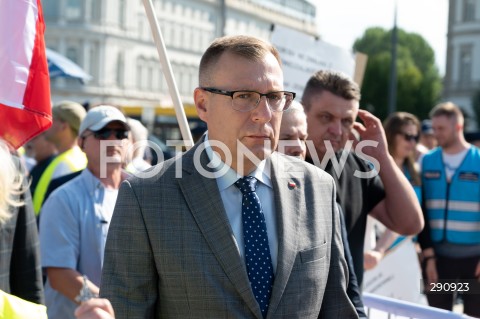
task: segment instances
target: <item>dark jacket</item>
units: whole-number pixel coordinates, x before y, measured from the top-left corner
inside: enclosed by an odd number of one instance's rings
[[[0,289],[6,292],[26,300],[36,303],[44,304],[43,283],[41,269],[39,245],[37,226],[32,204],[31,196],[25,179],[21,190],[21,194],[15,195],[15,199],[26,203],[19,207],[9,207],[11,216],[7,221],[0,225]],[[18,158],[14,158],[19,172],[23,172],[19,163]]]

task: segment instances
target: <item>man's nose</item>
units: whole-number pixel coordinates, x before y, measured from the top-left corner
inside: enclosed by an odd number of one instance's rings
[[[292,144],[288,147],[286,148],[286,152],[288,155],[297,156],[301,155],[303,153],[305,145],[304,142],[298,138],[294,140],[291,140]]]
[[[342,133],[342,124],[340,120],[335,120],[328,124],[329,125],[328,128],[329,133],[336,136],[340,136]]]
[[[254,121],[258,121],[266,123],[270,121],[272,117],[272,112],[273,112],[268,104],[268,99],[264,96],[262,96],[257,106],[253,111],[252,113],[252,117]]]

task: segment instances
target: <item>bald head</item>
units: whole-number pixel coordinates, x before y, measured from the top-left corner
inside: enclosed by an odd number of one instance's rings
[[[302,105],[298,102],[294,100],[288,109],[283,114],[280,132],[280,138],[279,145],[277,149],[279,152],[305,159],[306,153],[307,125],[306,116]]]

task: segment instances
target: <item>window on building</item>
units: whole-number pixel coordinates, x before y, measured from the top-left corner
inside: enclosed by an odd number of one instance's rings
[[[143,57],[141,57],[140,60],[140,71],[138,75],[140,80],[140,83],[139,88],[142,90],[146,90],[147,88],[147,75],[148,77],[147,70],[147,65],[146,61],[148,61]]]
[[[118,14],[119,27],[123,29],[125,29],[126,25],[126,5],[125,0],[119,0],[119,10]]]
[[[168,88],[167,85],[165,77],[161,68],[160,67],[159,74],[159,79],[160,91],[163,93],[167,93]]]
[[[173,13],[172,3],[170,1],[166,1],[164,5],[165,14],[166,13],[170,15],[172,13]]]
[[[153,3],[154,9],[157,15],[161,12],[162,8],[162,1],[158,0],[157,0],[153,1]],[[142,6],[143,8],[143,3]]]
[[[173,41],[172,45],[176,48],[180,48],[181,44],[182,30],[181,26],[177,24],[178,25],[173,25],[173,31],[172,29],[173,37]]]
[[[98,83],[99,75],[100,74],[99,70],[100,64],[99,62],[100,58],[99,47],[98,43],[91,43],[90,48],[88,53],[89,55],[89,72],[92,77],[92,81],[95,83]]]
[[[164,34],[165,40],[165,44],[167,45],[171,45],[172,43],[173,33],[173,29],[171,26],[171,22],[169,21],[165,21],[164,24],[164,28],[165,32]]]
[[[124,52],[119,52],[117,58],[117,67],[116,82],[119,87],[124,87],[124,81],[125,65],[125,61]]]
[[[157,91],[159,92],[163,92],[163,82],[165,82],[165,79],[163,77],[162,69],[159,65],[157,75]]]
[[[57,1],[51,0],[42,0],[42,5],[45,21],[50,22],[48,21],[55,22],[53,21],[58,21],[59,17],[59,7]]]
[[[201,35],[201,40],[202,50],[207,48],[208,47],[210,42],[212,41],[210,37],[211,37],[211,33],[207,31],[203,31]]]
[[[473,21],[475,20],[476,0],[464,0],[463,3],[463,21],[466,22]]]
[[[153,73],[152,84],[152,88],[155,93],[159,93],[158,92],[160,88],[159,83],[159,72],[158,63],[159,62],[155,61],[153,63]]]
[[[137,19],[138,23],[138,37],[139,39],[143,39],[144,35],[144,24],[143,19],[144,21],[144,17],[143,15],[139,15]],[[160,23],[161,29],[163,29],[161,25],[161,21]]]
[[[137,89],[141,89],[142,87],[142,80],[141,82],[142,76],[142,63],[141,58],[137,58],[136,71],[136,85]]]
[[[47,47],[48,48],[54,51],[58,52],[58,41],[53,39],[50,39],[48,44]]]
[[[65,52],[65,56],[72,61],[82,67],[81,54],[81,44],[76,45],[72,43],[69,43]],[[77,85],[79,82],[75,79],[66,77],[65,81],[68,86]]]
[[[462,86],[468,85],[471,83],[472,75],[471,71],[473,66],[472,63],[472,47],[471,45],[467,45],[460,48],[460,58],[459,77],[459,84],[464,85]]]
[[[150,92],[153,88],[153,80],[154,68],[153,64],[154,64],[151,60],[147,68],[147,88]]]
[[[80,21],[83,16],[82,12],[83,8],[83,1],[79,0],[67,0],[65,4],[66,5],[65,10],[64,16],[67,21]]]
[[[177,16],[183,16],[183,9],[181,5],[177,3],[176,2],[174,10],[174,14]]]
[[[196,74],[196,68],[193,66],[192,65],[189,69],[189,92],[193,92],[194,88],[198,85],[196,85],[197,81]]]
[[[171,68],[173,75],[175,81],[177,86],[178,91],[181,92],[181,83],[179,66],[176,62],[172,62],[171,64]],[[167,84],[166,86],[168,90],[168,83],[166,83]]]
[[[101,1],[96,0],[92,0],[90,4],[90,9],[91,21],[96,23],[100,23],[101,17]]]
[[[79,52],[78,48],[73,46],[69,46],[66,51],[66,57],[74,62],[78,64],[79,62]]]

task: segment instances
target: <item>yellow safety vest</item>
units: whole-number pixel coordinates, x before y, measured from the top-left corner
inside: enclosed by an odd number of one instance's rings
[[[56,168],[59,164],[63,162],[67,164],[70,169],[72,173],[81,170],[85,168],[87,164],[87,159],[85,154],[76,147],[62,153],[55,157],[45,170],[41,176],[38,183],[33,196],[33,206],[35,215],[38,215],[43,204],[48,187],[51,181]]]
[[[6,293],[0,289],[0,319],[33,319],[31,318],[40,319],[47,319],[47,314],[46,307],[43,305],[36,304]]]

